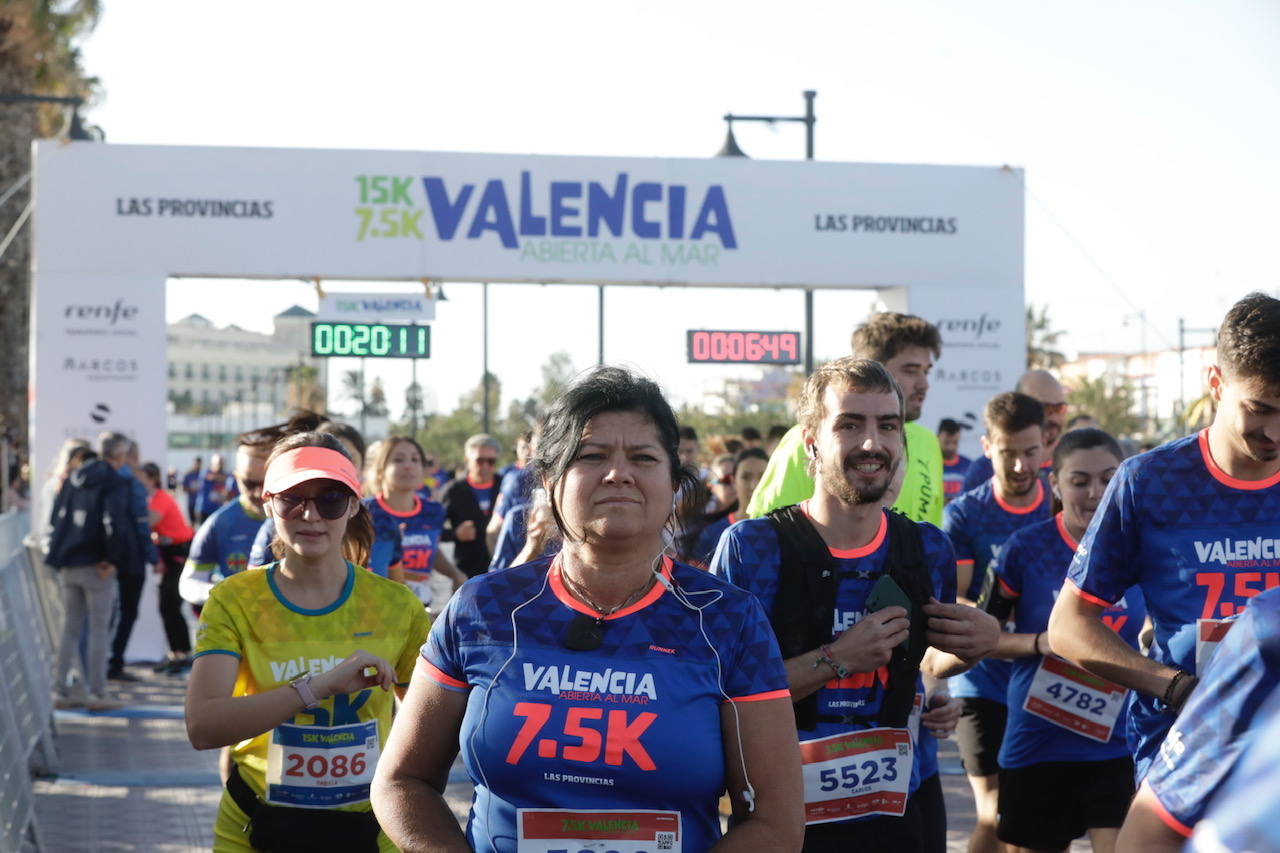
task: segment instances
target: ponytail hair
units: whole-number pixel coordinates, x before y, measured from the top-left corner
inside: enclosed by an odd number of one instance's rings
[[[352,495],[357,501],[358,509],[356,514],[348,519],[342,542],[343,558],[362,568],[368,564],[375,536],[373,522],[369,509],[360,500],[360,495]],[[288,435],[276,442],[268,458],[267,465],[286,452],[302,447],[320,447],[338,452],[350,460],[350,454],[340,441],[332,434],[311,431]],[[270,544],[271,551],[277,560],[282,559],[288,548],[276,533]]]

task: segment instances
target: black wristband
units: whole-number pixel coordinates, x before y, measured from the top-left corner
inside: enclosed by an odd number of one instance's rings
[[[1163,704],[1176,715],[1182,708],[1188,698],[1198,683],[1198,678],[1185,670],[1178,670],[1171,679],[1162,698]]]
[[[1042,631],[1036,634],[1033,641],[1033,653],[1039,655],[1042,653],[1039,650],[1039,638],[1046,632]]]

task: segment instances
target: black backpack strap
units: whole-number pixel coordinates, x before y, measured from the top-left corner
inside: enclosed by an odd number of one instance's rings
[[[933,595],[933,583],[924,559],[922,536],[919,527],[914,521],[895,511],[888,511],[889,552],[887,559],[887,571],[908,597],[912,606],[908,643],[895,648],[888,666],[889,675],[888,686],[877,720],[882,726],[905,727],[914,703],[919,668],[927,647],[927,618],[921,609]]]
[[[832,609],[837,581],[835,563],[825,542],[797,504],[772,511],[765,516],[773,526],[779,545],[780,561],[777,597],[770,618],[784,660],[799,656],[829,641]],[[812,694],[792,704],[798,728],[812,730],[817,723],[817,696]]]

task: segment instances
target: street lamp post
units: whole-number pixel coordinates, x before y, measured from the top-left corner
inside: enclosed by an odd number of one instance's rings
[[[1179,316],[1178,331],[1178,356],[1179,372],[1178,417],[1184,420],[1186,416],[1185,393],[1185,364],[1186,334],[1191,333],[1202,333],[1212,335],[1216,346],[1217,334],[1217,329],[1212,327],[1190,328],[1185,325],[1185,318]]]
[[[816,121],[814,106],[817,90],[806,90],[802,93],[805,100],[805,111],[803,116],[769,116],[724,114],[724,119],[727,125],[727,133],[725,142],[716,157],[748,157],[739,146],[733,133],[733,122],[740,121],[765,122],[772,125],[777,122],[804,123],[806,132],[805,147],[805,160],[814,160],[814,132]],[[805,320],[804,349],[804,365],[806,374],[814,372],[813,326],[814,304],[812,288],[806,286],[804,290]]]

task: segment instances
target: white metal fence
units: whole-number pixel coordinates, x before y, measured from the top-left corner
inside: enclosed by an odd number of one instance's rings
[[[56,639],[60,630],[60,603],[55,585],[36,554],[23,542],[31,528],[28,514],[12,511],[0,515],[0,853],[40,847],[34,815],[33,773],[53,773],[55,765],[51,672]]]

